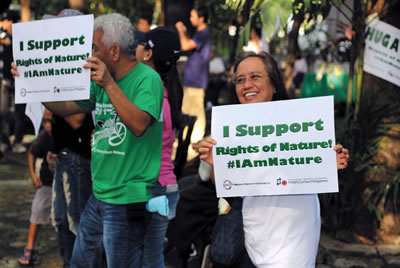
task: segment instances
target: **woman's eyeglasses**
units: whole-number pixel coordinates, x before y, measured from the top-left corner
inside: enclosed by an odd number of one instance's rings
[[[237,77],[235,81],[234,79],[234,83],[235,85],[240,87],[245,85],[246,81],[253,82],[257,82],[261,80],[262,78],[266,76],[266,75],[261,73],[255,72],[256,73],[251,73],[248,77],[243,75]]]
[[[137,45],[141,45],[145,47],[146,47],[147,43],[148,42],[142,41],[136,41],[137,43]]]

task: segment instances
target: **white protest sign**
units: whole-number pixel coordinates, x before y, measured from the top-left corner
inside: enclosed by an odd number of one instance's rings
[[[218,142],[213,147],[213,157],[217,197],[242,196],[275,195],[304,194],[330,192],[338,192],[338,184],[336,154],[333,148],[335,143],[333,96],[249,104],[230,105],[213,107],[212,112],[211,136]]]
[[[365,71],[390,82],[400,87],[400,30],[394,26],[378,20],[373,20],[367,27],[365,43],[364,62],[363,68]]]
[[[92,41],[93,35],[93,15],[83,15],[20,23],[13,24],[13,53],[14,61],[20,74],[15,80],[15,103],[41,102],[75,100],[89,99],[90,91],[90,70],[81,68],[85,63],[87,58],[91,56]]]
[[[35,103],[31,102],[33,103],[27,103],[25,110],[25,113],[29,118],[34,126],[35,136],[38,137],[39,132],[41,125],[44,112],[45,108],[41,103]]]

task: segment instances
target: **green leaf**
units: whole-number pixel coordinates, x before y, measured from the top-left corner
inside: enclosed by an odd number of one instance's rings
[[[279,16],[279,30],[283,30],[287,23],[289,17],[292,11],[292,7],[290,1],[264,1],[260,7],[260,18],[264,29],[266,32],[267,43],[268,41],[269,43],[272,36],[270,36],[274,33],[277,19],[278,14]]]
[[[239,55],[243,50],[243,46],[246,46],[248,43],[250,37],[251,23],[252,20],[250,18],[249,20],[241,31],[240,34],[240,35],[237,48],[236,55]]]

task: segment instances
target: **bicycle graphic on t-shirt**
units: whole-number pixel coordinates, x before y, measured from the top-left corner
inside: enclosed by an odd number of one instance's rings
[[[125,138],[127,133],[126,126],[121,122],[116,122],[114,129],[115,131],[109,136],[108,143],[112,146],[117,146],[123,142]]]
[[[93,140],[93,145],[97,144],[99,140],[103,139],[108,138],[108,144],[111,146],[117,146],[121,144],[125,139],[127,134],[127,129],[124,123],[117,121],[119,118],[116,114],[114,119],[107,119],[106,121],[98,120],[95,124],[102,129],[96,131]]]

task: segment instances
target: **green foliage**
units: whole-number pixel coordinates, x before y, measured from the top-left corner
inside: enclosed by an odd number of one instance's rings
[[[249,39],[250,35],[251,27],[251,22],[249,21],[243,28],[240,33],[239,38],[238,44],[236,52],[236,55],[239,55],[242,51],[242,47],[248,44]]]
[[[226,57],[229,56],[230,51],[233,44],[234,37],[230,36],[228,32],[228,27],[233,24],[237,16],[237,12],[228,5],[226,4],[225,0],[213,0],[203,1],[197,0],[195,2],[195,6],[201,5],[205,5],[208,9],[209,13],[209,21],[208,26],[211,36],[211,41],[213,45],[217,48],[217,55]]]
[[[227,29],[230,24],[232,24],[233,21],[236,17],[236,12],[229,7],[225,2],[224,0],[209,0],[211,1],[207,1],[207,6],[209,11],[210,25],[211,29],[215,29],[217,31],[226,31],[224,32],[225,38],[227,35]]]
[[[366,89],[360,100],[357,118],[353,109],[347,115],[341,118],[336,118],[336,136],[337,142],[342,144],[349,149],[351,155],[349,165],[345,170],[339,172],[339,193],[335,194],[326,194],[320,195],[322,208],[322,213],[326,220],[326,224],[330,230],[345,229],[351,229],[354,223],[357,222],[361,212],[366,207],[377,216],[378,221],[381,217],[386,202],[391,196],[396,204],[399,182],[399,174],[393,173],[392,179],[379,183],[372,183],[368,176],[372,172],[379,175],[379,172],[385,171],[387,175],[388,170],[379,168],[384,166],[380,159],[376,157],[377,153],[382,149],[382,139],[387,136],[392,129],[393,125],[400,123],[400,106],[391,104],[384,96],[379,96],[379,91],[375,89]],[[372,220],[368,225],[373,226],[376,222],[372,216],[367,218]],[[399,133],[392,133],[390,134],[399,137]],[[370,194],[365,196],[366,191]]]
[[[139,1],[133,0],[102,0],[105,7],[105,13],[113,12],[117,12],[127,17],[135,24],[140,16],[144,14],[153,14],[153,11],[156,0],[143,0]]]
[[[128,17],[132,22],[132,23],[136,23],[139,17],[144,14],[151,17],[156,0],[143,0],[139,1],[131,0],[88,0],[88,11],[96,16],[98,15],[111,13],[116,12],[120,13]],[[45,14],[49,14],[54,15],[58,14],[61,10],[65,8],[69,8],[68,0],[30,0],[31,9],[34,13],[37,18],[41,18]]]
[[[62,9],[67,8],[68,8],[69,4],[68,5],[68,0],[30,0],[30,5],[32,13],[35,15],[35,19],[39,19],[45,14],[53,15],[57,15]]]
[[[374,168],[373,171],[378,174],[383,176],[388,177],[388,180],[383,182],[378,183],[368,192],[367,197],[367,206],[369,210],[375,215],[377,220],[379,221],[383,218],[388,200],[391,204],[395,213],[399,210],[397,206],[400,201],[398,198],[399,189],[400,181],[400,172],[391,169],[384,166],[379,168]]]
[[[226,0],[226,4],[234,10],[237,10],[238,11],[242,9],[246,1],[247,0]],[[262,2],[262,0],[257,0],[259,1],[255,1],[258,2]]]
[[[301,12],[304,12],[309,14],[308,18],[313,19],[319,14],[326,16],[329,12],[331,4],[329,0],[294,0],[290,1],[286,0],[255,0],[251,8],[251,15],[247,23],[240,33],[241,37],[239,39],[237,54],[241,52],[239,48],[240,48],[248,44],[250,32],[247,30],[252,27],[247,25],[248,24],[253,24],[259,16],[266,34],[267,42],[280,30],[284,30],[286,28],[289,18],[295,16]],[[244,5],[245,0],[226,0],[226,4],[231,7],[231,8],[240,12]],[[336,0],[336,2],[342,2],[342,0]]]
[[[99,1],[97,0],[89,0],[89,13],[94,14],[94,16],[99,16],[99,15],[112,13],[117,11],[111,7],[106,5],[99,5]]]
[[[291,3],[288,1],[274,1],[271,0],[267,1],[263,1],[259,8],[259,13],[262,24],[266,32],[267,42],[270,42],[270,38],[276,33],[275,31],[283,30],[286,26],[288,19],[291,14]],[[274,28],[278,25],[278,29]]]

